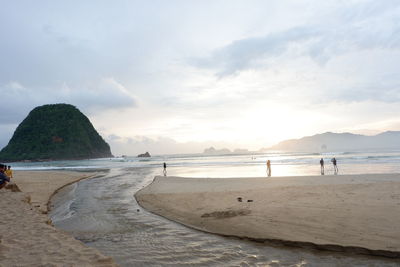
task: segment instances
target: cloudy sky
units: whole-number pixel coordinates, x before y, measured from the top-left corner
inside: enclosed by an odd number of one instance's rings
[[[17,126],[35,106],[53,103],[71,103],[89,117],[95,127],[111,146],[113,153],[133,155],[147,150],[154,153],[200,152],[207,146],[256,149],[270,146],[281,140],[330,131],[337,132],[347,131],[371,135],[387,130],[400,130],[400,1],[324,1],[186,0],[46,1],[0,0],[0,91],[3,100],[0,106],[0,148],[7,144]]]

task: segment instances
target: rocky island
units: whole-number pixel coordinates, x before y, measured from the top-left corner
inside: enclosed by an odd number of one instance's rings
[[[150,153],[148,152],[144,152],[146,153],[140,154],[136,157],[151,157]]]
[[[24,120],[19,124],[7,146],[0,151],[0,161],[17,161],[30,160],[34,161],[47,160],[59,160],[84,159],[108,157],[112,157],[111,151],[109,146],[99,134],[85,115],[78,110],[75,106],[67,104],[53,104],[49,105],[45,105],[34,108]]]

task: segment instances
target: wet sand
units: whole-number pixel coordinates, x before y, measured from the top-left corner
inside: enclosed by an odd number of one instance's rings
[[[57,172],[15,171],[13,181],[22,192],[14,192],[4,189],[0,190],[0,216],[1,220],[0,225],[0,266],[113,266],[117,266],[112,258],[105,256],[95,249],[86,246],[81,242],[64,232],[52,226],[50,221],[46,214],[48,210],[47,205],[50,198],[56,191],[64,186],[89,177],[94,174],[85,174],[77,172]]]
[[[314,176],[257,178],[226,178],[216,179],[202,178],[156,177],[152,184],[136,193],[135,197],[141,206],[152,212],[172,220],[203,231],[229,236],[234,236],[261,241],[276,242],[284,244],[339,251],[344,251],[392,257],[400,257],[400,180],[400,174],[369,174],[363,175]]]

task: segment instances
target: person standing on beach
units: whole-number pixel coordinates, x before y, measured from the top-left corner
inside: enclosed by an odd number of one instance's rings
[[[320,161],[321,171],[321,175],[324,175],[324,161],[322,157]]]
[[[332,161],[334,168],[334,174],[337,175],[338,171],[337,162],[335,158],[335,157],[330,161]]]
[[[7,182],[10,182],[10,179],[4,174],[4,170],[5,166],[6,165],[0,164],[0,189],[1,189],[6,186]]]
[[[271,175],[271,164],[270,160],[267,160],[267,164],[266,162],[267,168],[267,172],[269,178]]]
[[[167,167],[165,161],[163,164],[163,173],[165,177],[167,174],[167,170],[166,169]]]

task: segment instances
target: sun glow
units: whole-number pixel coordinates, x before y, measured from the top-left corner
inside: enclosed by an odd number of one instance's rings
[[[248,111],[239,118],[238,119],[238,125],[236,135],[243,142],[250,143],[254,145],[272,145],[285,139],[292,138],[295,136],[301,136],[311,130],[309,126],[312,123],[313,117],[306,115],[307,112],[300,110],[295,110],[290,107],[268,103],[264,106],[260,107],[256,107]]]

